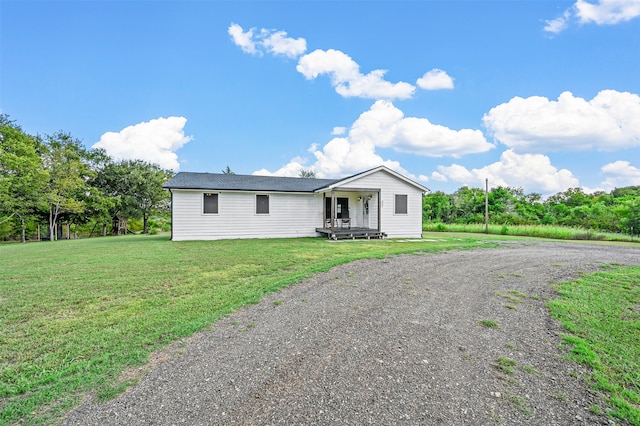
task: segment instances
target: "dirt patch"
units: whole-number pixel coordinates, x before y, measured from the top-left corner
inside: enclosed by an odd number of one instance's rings
[[[547,425],[612,424],[610,420],[593,412],[596,406],[604,407],[603,399],[583,381],[589,371],[566,360],[559,325],[549,317],[545,303],[554,296],[553,284],[599,270],[608,263],[639,264],[639,249],[559,243],[507,243],[502,248],[432,254],[396,256],[381,260],[364,260],[340,266],[266,298],[260,304],[242,310],[217,324],[214,330],[199,334],[170,356],[158,355],[140,384],[118,398],[105,404],[86,403],[70,414],[65,424],[119,425],[304,424],[543,424]]]

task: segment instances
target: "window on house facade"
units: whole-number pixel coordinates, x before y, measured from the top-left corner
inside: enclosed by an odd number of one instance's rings
[[[408,214],[408,196],[405,194],[396,194],[395,197],[395,214]]]
[[[269,214],[269,195],[256,195],[256,214]]]
[[[203,199],[203,214],[218,214],[218,194],[209,193],[205,193]]]
[[[336,207],[335,218],[349,218],[349,198],[337,197],[336,200]],[[330,220],[331,217],[331,198],[327,196],[325,203],[325,217]]]

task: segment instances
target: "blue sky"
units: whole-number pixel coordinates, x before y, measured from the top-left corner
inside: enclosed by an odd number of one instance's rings
[[[32,134],[51,134],[61,129],[80,139],[88,147],[102,147],[115,158],[140,158],[177,171],[219,172],[228,165],[237,174],[255,173],[298,176],[301,168],[314,170],[319,177],[342,177],[384,164],[432,189],[450,193],[464,185],[475,187],[506,185],[547,195],[578,186],[590,191],[640,184],[640,0],[432,1],[123,1],[60,1],[0,0],[0,110]]]

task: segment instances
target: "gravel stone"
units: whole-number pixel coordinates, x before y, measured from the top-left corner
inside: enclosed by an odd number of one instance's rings
[[[578,278],[580,274],[598,271],[606,264],[640,264],[640,250],[629,247],[548,242],[501,243],[500,248],[398,256],[354,262],[334,268],[269,296],[215,324],[213,328],[183,340],[152,356],[150,365],[137,371],[143,380],[116,399],[100,404],[90,398],[66,417],[64,425],[296,425],[343,425],[390,424],[461,425],[521,424],[538,425],[608,425],[616,423],[589,410],[593,406],[605,407],[604,398],[583,381],[589,370],[567,360],[560,325],[549,316],[545,303],[555,297],[554,284]],[[512,375],[497,367],[500,356],[516,361]],[[498,328],[481,327],[480,320],[496,321]]]

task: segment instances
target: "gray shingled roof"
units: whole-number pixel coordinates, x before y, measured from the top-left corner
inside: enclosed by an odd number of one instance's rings
[[[333,179],[322,179],[268,176],[244,175],[209,173],[179,172],[163,186],[164,188],[171,189],[192,189],[215,190],[260,191],[293,192],[312,192],[316,190],[328,186],[340,180]]]

